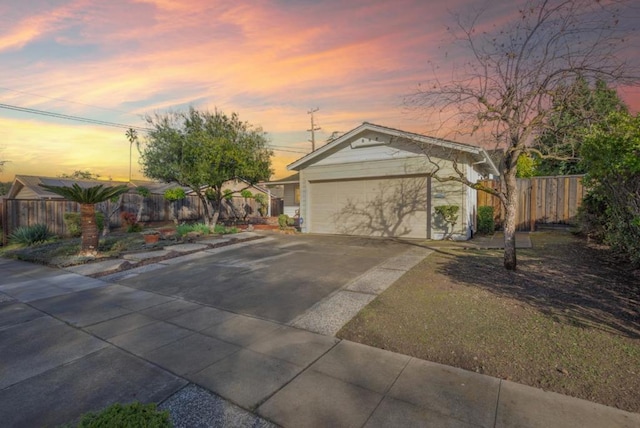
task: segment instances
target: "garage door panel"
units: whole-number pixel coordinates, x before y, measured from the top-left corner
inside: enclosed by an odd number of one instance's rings
[[[309,187],[311,218],[309,227],[312,233],[330,233],[375,236],[390,236],[426,238],[427,212],[427,178],[408,177],[404,178],[324,182],[310,183]]]

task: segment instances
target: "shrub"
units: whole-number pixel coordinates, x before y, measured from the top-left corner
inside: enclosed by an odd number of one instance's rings
[[[114,404],[99,412],[93,412],[85,414],[78,423],[77,428],[97,428],[120,427],[172,428],[169,411],[159,411],[154,403],[144,404],[137,402],[125,405],[118,403]]]
[[[231,201],[233,197],[234,192],[229,189],[225,189],[223,193],[223,198],[227,201]]]
[[[278,222],[280,229],[285,229],[285,228],[293,226],[295,222],[295,220],[287,215],[288,214],[280,214],[278,217]]]
[[[447,239],[451,237],[458,219],[458,215],[459,207],[455,205],[444,205],[440,206],[436,206],[434,209],[436,213],[442,217],[442,218],[450,227],[449,233],[444,235],[443,239]]]
[[[36,225],[19,227],[11,234],[9,238],[12,243],[29,246],[47,241],[54,236],[48,229],[46,225],[42,224],[34,224]]]
[[[478,233],[483,234],[490,234],[495,231],[494,214],[494,210],[492,206],[478,206],[477,225]]]
[[[229,234],[238,233],[238,229],[235,227],[227,227],[223,225],[219,224],[216,224],[214,228],[214,233],[219,234]]]
[[[120,214],[121,218],[126,227],[127,233],[139,232],[142,230],[142,226],[137,222],[137,216],[133,213],[124,211]]]
[[[211,233],[211,228],[207,225],[203,223],[199,223],[192,225],[192,230],[196,232],[201,233],[206,235]]]
[[[265,195],[261,193],[258,193],[254,195],[254,199],[258,205],[259,205],[258,210],[261,216],[263,217],[266,215],[268,206],[267,199]]]
[[[68,212],[64,214],[63,218],[67,231],[71,237],[80,237],[82,233],[81,228],[81,217],[80,213],[76,212]],[[96,224],[100,232],[104,229],[104,214],[99,211],[95,213],[96,219]]]
[[[178,236],[183,236],[191,232],[197,232],[206,235],[211,233],[211,228],[203,223],[198,223],[194,224],[181,224],[176,227],[176,232]]]
[[[174,187],[176,188],[171,188],[166,190],[164,193],[164,198],[169,201],[177,201],[185,198],[186,196],[184,189],[183,189],[179,187]]]
[[[138,187],[136,191],[137,191],[138,194],[144,198],[149,197],[151,194],[150,190],[148,188],[144,187]]]
[[[244,198],[249,199],[253,197],[253,194],[247,189],[245,189],[241,191],[241,196]]]

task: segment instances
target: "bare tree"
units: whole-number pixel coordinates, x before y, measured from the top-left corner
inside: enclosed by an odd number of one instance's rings
[[[633,53],[626,50],[626,38],[633,29],[624,23],[626,3],[617,1],[603,2],[592,0],[530,0],[519,8],[508,23],[488,30],[481,20],[484,10],[467,19],[456,14],[456,26],[450,30],[462,52],[456,51],[453,56],[457,58],[463,53],[464,62],[455,66],[447,79],[439,78],[440,70],[434,67],[434,77],[420,86],[417,92],[408,97],[408,104],[444,118],[444,127],[454,128],[458,132],[479,138],[484,135],[484,143],[503,150],[499,164],[501,189],[489,189],[469,180],[454,161],[455,174],[440,177],[436,171],[435,178],[442,181],[453,180],[496,195],[505,208],[504,231],[505,246],[504,265],[507,270],[516,270],[515,230],[518,205],[516,181],[518,157],[531,151],[534,138],[547,128],[548,120],[555,106],[567,105],[559,98],[575,96],[572,91],[566,91],[567,86],[579,78],[616,84],[634,84],[638,81],[632,65],[625,58]]]

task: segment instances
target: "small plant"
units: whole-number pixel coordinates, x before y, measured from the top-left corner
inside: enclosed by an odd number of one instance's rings
[[[36,244],[45,242],[54,236],[48,229],[46,225],[42,224],[34,224],[36,225],[18,227],[9,237],[11,243],[29,246]]]
[[[231,201],[233,197],[233,191],[229,189],[225,189],[223,193],[223,198],[227,201]]]
[[[197,223],[193,225],[192,226],[192,230],[195,232],[201,233],[202,234],[207,235],[211,233],[211,228],[207,225],[203,223]]]
[[[140,232],[142,230],[142,226],[138,223],[136,215],[130,212],[121,212],[121,218],[126,227],[127,234],[128,233]]]
[[[176,234],[179,236],[184,236],[191,232],[196,232],[200,234],[207,235],[211,233],[211,228],[203,223],[197,223],[195,224],[181,224],[176,227]]]
[[[164,198],[169,201],[172,202],[184,199],[186,196],[184,189],[183,189],[179,187],[175,187],[173,188],[167,189],[164,193]]]
[[[290,217],[286,214],[280,214],[278,217],[278,222],[280,229],[285,229],[294,225],[295,221],[294,219]]]
[[[455,205],[443,205],[441,206],[436,206],[434,209],[437,214],[441,216],[444,221],[449,225],[449,233],[444,235],[443,239],[450,239],[453,233],[453,231],[458,219],[458,215],[459,207]]]
[[[214,233],[219,234],[231,234],[238,233],[239,230],[235,227],[227,227],[221,224],[216,224],[214,228]]]
[[[64,214],[63,218],[66,228],[66,229],[70,236],[75,237],[80,237],[82,233],[81,224],[81,217],[80,213],[76,212],[68,212]],[[97,211],[95,214],[96,222],[99,231],[102,231],[104,228],[104,221],[105,217],[102,212]]]
[[[170,415],[168,411],[159,411],[154,403],[144,404],[136,402],[129,404],[124,404],[117,403],[110,406],[99,412],[91,412],[84,415],[76,427],[79,428],[97,428],[120,427],[138,427],[161,428],[170,428],[173,426],[170,419]]]
[[[494,214],[494,210],[492,206],[480,206],[478,208],[477,223],[478,233],[483,234],[491,234],[495,231]]]

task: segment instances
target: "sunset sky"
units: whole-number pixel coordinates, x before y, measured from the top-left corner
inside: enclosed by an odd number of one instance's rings
[[[131,126],[145,127],[142,115],[174,109],[195,108],[239,113],[241,119],[264,128],[275,151],[275,179],[288,175],[285,166],[310,151],[308,110],[316,107],[317,141],[321,145],[334,131],[347,132],[365,121],[414,132],[427,131],[420,116],[404,107],[403,98],[431,75],[429,61],[441,61],[450,39],[445,27],[452,24],[451,12],[468,10],[473,0],[426,1],[278,0],[237,1],[202,0],[0,0],[0,106],[0,160],[7,160],[0,181],[11,181],[15,174],[54,176],[86,169],[105,178],[128,179],[129,146],[124,129],[16,111],[5,106],[31,109]],[[513,1],[488,2],[487,19],[500,20],[513,11]],[[620,88],[620,93],[635,113],[640,109],[640,91],[636,88]],[[134,147],[133,178],[142,178]],[[640,15],[624,17],[639,23]],[[638,56],[640,40],[633,51]]]

